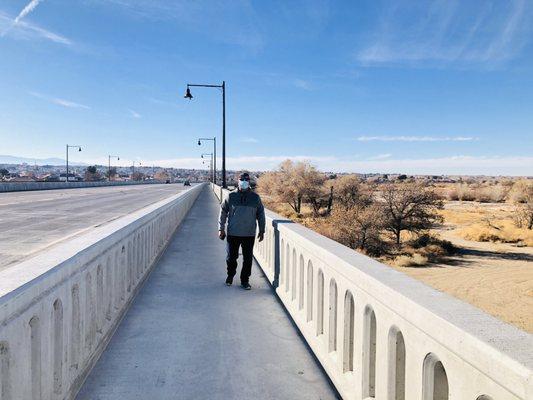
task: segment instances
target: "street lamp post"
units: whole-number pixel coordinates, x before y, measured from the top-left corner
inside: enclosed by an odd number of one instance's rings
[[[213,164],[213,162],[214,156],[213,158],[213,153],[203,153],[202,152],[201,157],[203,160],[204,156],[210,156],[210,168],[211,180],[214,184]]]
[[[198,140],[198,144],[200,147],[202,139],[203,140],[206,140],[213,141],[214,148],[213,149],[213,183],[216,184],[216,159],[216,137],[212,137],[214,138],[199,138]]]
[[[82,151],[81,146],[77,145],[68,145],[67,143],[66,148],[66,182],[69,182],[69,148],[78,148],[79,153],[80,152]]]
[[[133,166],[132,175],[132,179],[134,179],[135,169],[135,161],[133,161]],[[140,161],[138,164],[140,166],[142,165]]]
[[[187,84],[186,93],[184,97],[192,101],[193,97],[190,91],[190,87],[199,87],[218,88],[222,89],[222,149],[222,187],[225,188],[227,187],[226,180],[226,155],[225,151],[226,121],[226,115],[225,108],[226,110],[225,99],[225,81],[223,81],[221,85],[216,85],[194,84]]]
[[[111,158],[117,158],[117,161],[120,160],[119,156],[113,155],[108,155],[108,180],[110,183],[111,179],[110,171],[111,165],[110,166]]]

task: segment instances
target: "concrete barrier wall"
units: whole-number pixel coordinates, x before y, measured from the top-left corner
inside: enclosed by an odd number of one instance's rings
[[[162,181],[113,181],[109,182],[105,181],[99,181],[97,182],[23,182],[0,182],[0,192],[28,191],[37,190],[63,189],[110,186],[121,186],[147,184],[162,184]]]
[[[204,185],[197,185],[186,191],[142,209],[53,248],[0,273],[0,400],[72,399],[104,349],[142,283],[166,246],[173,233],[193,204]]]
[[[270,281],[279,297],[319,361],[344,399],[423,400],[533,400],[533,336],[500,321],[465,303],[445,294],[295,223],[267,210],[267,228],[264,241],[256,244],[255,258]],[[213,190],[219,199],[225,194],[218,186]]]

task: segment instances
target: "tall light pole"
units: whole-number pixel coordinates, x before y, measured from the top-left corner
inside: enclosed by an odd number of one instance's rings
[[[111,162],[111,158],[117,158],[117,161],[120,160],[119,156],[113,155],[108,155],[108,180],[110,183],[111,179],[110,170],[111,166],[110,164]]]
[[[77,145],[68,145],[67,143],[66,148],[66,182],[69,182],[69,148],[78,148],[79,153],[80,152],[82,151],[81,146]]]
[[[211,180],[214,184],[213,166],[213,153],[203,153],[202,152],[201,157],[203,160],[204,156],[210,156],[210,166]]]
[[[214,148],[213,149],[213,160],[214,158],[213,165],[213,182],[214,184],[218,183],[216,181],[216,137],[212,137],[214,138],[199,138],[198,140],[198,144],[200,147],[202,139],[203,140],[206,140],[213,141]]]
[[[226,122],[225,111],[225,81],[223,81],[221,85],[192,84],[187,84],[186,93],[184,97],[192,101],[193,97],[190,91],[190,87],[199,87],[218,88],[222,89],[222,149],[222,184],[223,188],[227,188],[226,179],[226,164],[225,141]]]

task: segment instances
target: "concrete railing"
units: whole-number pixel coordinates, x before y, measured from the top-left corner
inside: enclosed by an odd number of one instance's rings
[[[190,209],[204,185],[197,185],[189,190],[144,208],[40,254],[0,273],[0,396],[2,400],[72,399],[104,349],[142,283],[165,248],[175,230]]]
[[[123,186],[149,184],[161,184],[165,182],[161,181],[110,181],[112,182],[103,181],[87,182],[83,181],[81,182],[7,182],[0,182],[0,192],[32,191],[37,190],[65,189],[76,188],[100,187],[105,186]]]
[[[431,288],[407,276],[295,223],[267,211],[267,227],[264,242],[256,243],[255,258],[317,358],[344,399],[423,400],[533,400],[533,336],[500,321],[472,306]],[[216,185],[213,190],[219,199],[226,194]]]

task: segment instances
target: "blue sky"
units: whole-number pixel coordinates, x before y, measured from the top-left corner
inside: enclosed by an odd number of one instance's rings
[[[119,154],[124,165],[136,160],[148,164],[201,168],[200,152],[210,151],[208,146],[197,147],[198,136],[221,136],[221,94],[215,89],[195,89],[192,102],[182,98],[187,83],[227,83],[227,151],[229,168],[270,169],[286,158],[306,159],[326,171],[533,175],[533,2],[525,0],[493,1],[317,1],[233,1],[229,2],[150,0],[3,0],[0,5],[0,154],[41,158],[64,157],[64,144],[82,144],[83,151],[73,156],[81,161],[105,163],[109,154]]]

